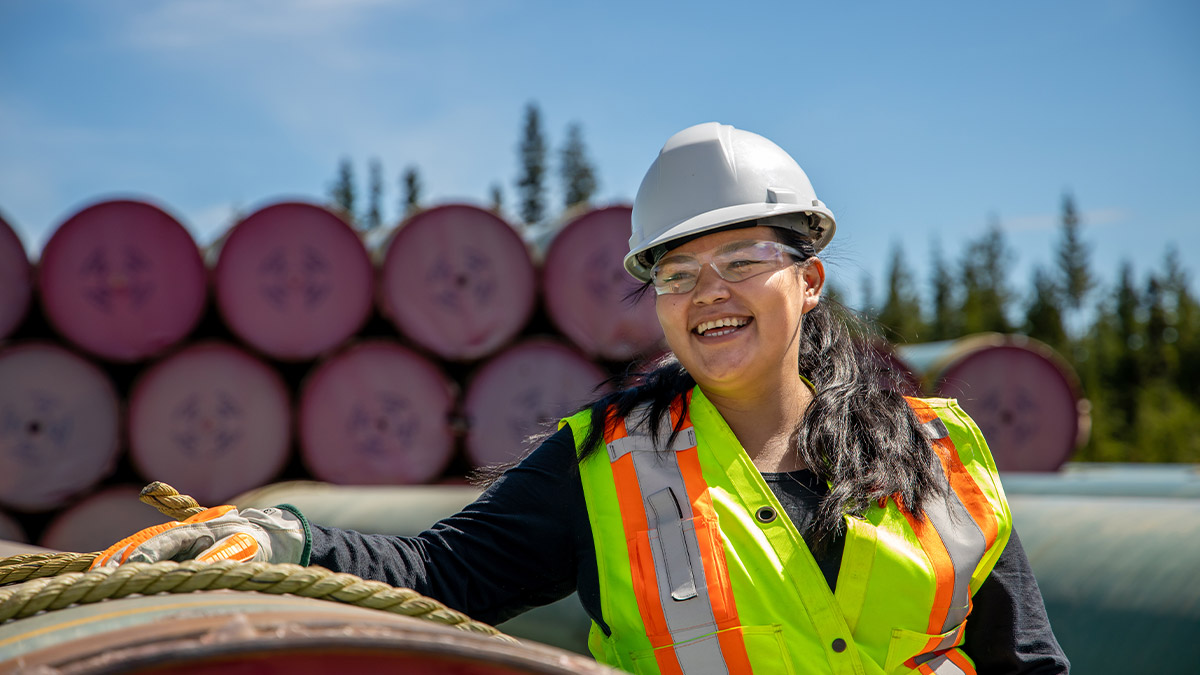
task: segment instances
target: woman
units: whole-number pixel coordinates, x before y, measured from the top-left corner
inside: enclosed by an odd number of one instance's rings
[[[243,511],[221,506],[187,522],[150,528],[113,546],[96,564],[132,560],[237,558],[315,564],[416,589],[483,621],[498,622],[576,591],[593,622],[589,643],[597,660],[634,672],[1059,673],[1067,670],[1011,520],[994,465],[980,432],[954,401],[905,399],[879,387],[876,373],[856,351],[845,326],[820,300],[826,274],[817,253],[833,236],[836,223],[795,161],[778,146],[755,134],[713,123],[688,128],[669,139],[638,190],[626,269],[655,292],[657,312],[673,356],[638,382],[561,421],[560,429],[467,508],[414,538],[368,535],[310,525],[292,508]]]

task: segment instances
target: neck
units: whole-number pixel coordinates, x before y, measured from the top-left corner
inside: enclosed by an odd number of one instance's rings
[[[806,468],[804,464],[789,448],[789,440],[792,432],[812,401],[812,391],[796,373],[793,377],[784,377],[773,386],[767,382],[739,391],[701,385],[705,395],[721,415],[760,472],[774,472],[791,471]]]

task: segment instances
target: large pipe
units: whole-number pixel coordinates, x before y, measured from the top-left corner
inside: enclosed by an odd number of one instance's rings
[[[963,409],[980,425],[1000,471],[1056,471],[1087,437],[1090,427],[1089,404],[1082,396],[1077,377],[1071,367],[1047,345],[1025,336],[981,333],[954,340],[897,346],[897,351],[904,361],[924,377],[926,390],[933,395],[959,399]]]
[[[79,675],[135,674],[140,675],[226,675],[231,672],[279,675],[398,673],[457,673],[465,675],[512,675],[522,673],[552,675],[602,675],[615,672],[583,657],[544,645],[508,642],[396,614],[306,598],[233,591],[212,591],[195,593],[122,598],[45,613],[0,625],[0,673],[69,673]]]
[[[1008,492],[1014,520],[1040,586],[1056,633],[1079,673],[1145,672],[1150,657],[1154,672],[1186,672],[1200,661],[1200,641],[1194,640],[1200,621],[1200,500],[1053,494],[1052,475],[1042,477],[1036,493],[1018,488]],[[240,497],[236,503],[257,506],[288,503],[298,506],[313,522],[363,531],[403,535],[416,534],[440,518],[455,512],[478,496],[478,489],[464,486],[426,486],[402,488],[347,488],[308,483],[272,485]],[[536,609],[499,627],[505,632],[585,653],[584,638],[589,622],[575,596],[546,607]],[[1157,478],[1164,483],[1186,484],[1192,481],[1189,467],[1157,467]],[[1059,477],[1062,487],[1080,482],[1069,473]],[[1150,484],[1155,467],[1144,467],[1143,484]]]
[[[266,486],[235,498],[234,503],[243,506],[261,507],[287,503],[297,506],[311,521],[322,525],[356,530],[361,532],[410,536],[418,534],[440,519],[458,512],[478,496],[481,490],[468,486],[364,486],[344,487],[312,482],[291,482]],[[590,622],[576,596],[572,595],[554,603],[529,611],[498,626],[500,630],[516,637],[534,640],[582,654],[589,654],[586,640]]]
[[[1177,499],[1047,495],[1011,495],[1010,500],[1014,521],[1040,586],[1053,627],[1076,672],[1103,675],[1109,673],[1193,673],[1200,662],[1200,544],[1200,499]]]

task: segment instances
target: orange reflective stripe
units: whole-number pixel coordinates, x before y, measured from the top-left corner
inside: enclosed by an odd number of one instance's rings
[[[947,437],[934,442],[940,450],[939,455],[951,486],[961,502],[978,525],[985,538],[985,545],[990,548],[997,536],[998,524],[996,516],[990,504],[974,479],[963,464],[951,439]]]
[[[633,589],[639,611],[660,670],[665,675],[684,675],[673,649],[660,649],[672,643],[665,616],[659,602],[657,587],[657,578],[650,555],[640,556],[638,552],[639,547],[649,553],[648,524],[631,452],[611,464],[619,507],[627,542]],[[624,420],[610,417],[606,424],[605,443],[628,435]]]
[[[663,675],[684,675],[682,668],[679,663],[674,649],[669,648],[665,649],[658,649],[655,653],[656,661],[660,670]]]
[[[965,654],[959,648],[955,648],[946,653],[949,660],[959,667],[962,671],[968,675],[976,675],[977,671]]]
[[[705,577],[705,586],[718,632],[716,636],[721,654],[730,673],[736,675],[752,673],[749,657],[740,632],[722,630],[740,626],[731,590],[721,584],[728,578],[722,538],[716,526],[716,514],[711,501],[696,446],[674,453],[691,509]],[[651,546],[647,532],[649,528],[644,498],[638,478],[632,451],[611,463],[624,530],[627,536],[634,594],[659,670],[666,675],[684,675],[675,649],[671,648],[673,640],[661,602]],[[628,437],[628,431],[624,420],[610,418],[606,423],[605,443]],[[687,416],[679,423],[682,406],[676,403],[671,406],[669,418],[674,428],[685,430],[692,426]]]
[[[732,589],[723,583],[728,579],[723,538],[716,524],[716,515],[699,460],[697,447],[675,453],[696,520],[704,522],[704,531],[711,530],[711,538],[701,537],[701,527],[696,528],[709,596],[714,617],[721,632],[716,635],[728,669],[731,674],[751,673],[752,669],[743,637],[739,631],[724,631],[740,625]],[[685,418],[682,428],[692,427],[690,419]],[[707,545],[711,540],[712,546]]]
[[[954,492],[980,528],[985,538],[985,545],[990,548],[997,536],[998,524],[996,516],[988,500],[962,462],[953,441],[948,436],[934,441],[935,448]],[[905,397],[920,423],[926,423],[938,418],[937,414],[927,402],[920,399]]]
[[[931,609],[927,632],[931,634],[940,634],[952,604],[955,576],[953,563],[938,533],[926,516],[918,520],[898,499],[902,512],[917,536],[922,548],[932,564],[936,582],[935,594]],[[941,638],[932,638],[921,652],[926,653],[936,648]]]

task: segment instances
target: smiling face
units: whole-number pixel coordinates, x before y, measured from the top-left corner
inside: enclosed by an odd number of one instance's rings
[[[685,293],[658,295],[655,307],[669,345],[682,364],[706,392],[734,396],[743,396],[777,384],[781,378],[797,378],[801,316],[816,306],[824,280],[824,270],[819,260],[814,259],[803,265],[793,265],[736,282],[724,280],[707,264],[702,266],[694,289]],[[667,256],[686,254],[705,260],[709,254],[739,242],[756,241],[778,241],[774,228],[757,226],[718,232],[700,237],[671,250]]]

